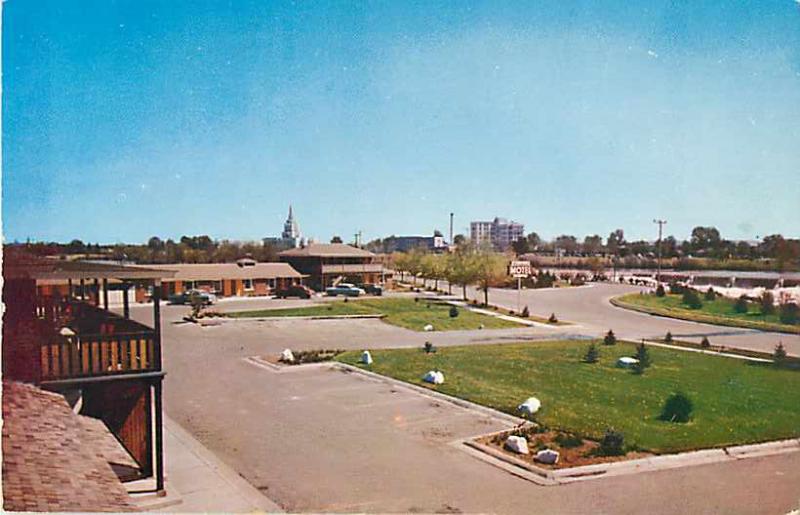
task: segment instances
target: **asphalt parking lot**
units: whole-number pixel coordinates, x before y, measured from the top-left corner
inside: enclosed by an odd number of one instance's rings
[[[583,513],[587,511],[615,513],[784,513],[800,504],[800,453],[608,478],[552,487],[538,486],[477,459],[451,445],[453,440],[502,428],[507,423],[385,383],[324,368],[305,368],[276,373],[245,362],[245,357],[278,353],[284,348],[341,348],[352,349],[421,345],[426,339],[442,345],[543,338],[570,333],[558,329],[537,327],[491,331],[462,331],[450,333],[417,333],[372,320],[330,320],[230,321],[214,328],[176,323],[189,309],[182,306],[164,306],[165,408],[168,414],[255,487],[288,511],[407,512]],[[234,300],[221,302],[217,309],[231,309],[299,305],[308,301]],[[152,309],[136,306],[133,314],[147,320]]]

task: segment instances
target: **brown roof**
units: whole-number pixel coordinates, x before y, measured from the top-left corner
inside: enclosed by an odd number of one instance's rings
[[[50,511],[73,512],[100,511],[136,511],[131,499],[109,464],[108,453],[113,461],[126,459],[111,451],[110,432],[104,436],[96,424],[74,413],[62,396],[22,383],[3,381],[2,411],[3,415],[2,439],[3,461],[2,466],[3,508],[8,511]]]
[[[81,261],[72,261],[40,257],[15,249],[5,248],[3,252],[3,275],[5,279],[16,278],[25,278],[41,280],[113,278],[118,279],[156,279],[169,277],[173,274],[165,269],[156,270],[150,267],[146,267],[108,263]]]
[[[280,253],[279,256],[284,257],[308,256],[315,257],[374,257],[374,253],[345,244],[338,243],[326,244],[314,243],[309,244],[304,247],[286,250]]]
[[[176,272],[170,279],[185,281],[220,280],[225,279],[264,279],[287,278],[301,278],[305,276],[297,271],[288,263],[272,262],[268,263],[258,263],[247,266],[240,266],[236,263],[187,264],[148,265],[152,268],[168,270]]]

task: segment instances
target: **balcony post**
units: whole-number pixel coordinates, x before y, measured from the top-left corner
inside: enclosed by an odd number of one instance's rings
[[[71,300],[73,296],[74,291],[72,279],[70,277],[67,282],[68,286],[68,299]]]
[[[106,311],[108,311],[109,307],[108,288],[108,280],[109,279],[105,278],[102,280],[103,300],[103,306]]]
[[[156,465],[155,476],[156,474],[156,487],[157,495],[162,496],[167,494],[164,491],[164,465],[163,436],[163,414],[162,391],[162,381],[160,377],[154,384],[155,410],[155,443]]]
[[[83,279],[80,279],[80,299],[85,302],[85,279],[81,278]]]
[[[96,277],[93,282],[94,304],[98,308],[100,304],[100,292],[99,281]]]
[[[153,286],[153,292],[152,296],[153,302],[153,322],[154,334],[155,358],[155,362],[158,371],[162,369],[161,356],[161,334],[160,311],[161,281],[160,279],[154,279]]]
[[[129,290],[130,284],[126,282],[123,282],[123,315],[125,319],[130,319],[129,296]]]

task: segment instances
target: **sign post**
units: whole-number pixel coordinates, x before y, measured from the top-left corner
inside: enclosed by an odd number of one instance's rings
[[[511,261],[509,268],[509,275],[517,278],[517,314],[521,311],[520,307],[521,285],[521,279],[531,275],[531,263],[528,261]]]

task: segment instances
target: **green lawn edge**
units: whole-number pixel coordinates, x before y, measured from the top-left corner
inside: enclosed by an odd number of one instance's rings
[[[668,308],[643,305],[632,300],[642,296],[638,293],[633,293],[610,298],[610,303],[617,307],[654,315],[677,319],[723,326],[745,328],[790,334],[800,334],[800,326],[794,326],[785,324],[757,321],[750,321],[705,313],[697,310]]]

